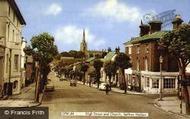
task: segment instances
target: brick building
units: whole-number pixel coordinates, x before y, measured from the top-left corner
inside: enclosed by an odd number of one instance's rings
[[[129,41],[125,43],[124,42],[125,47],[125,51],[127,55],[131,58],[132,66],[133,67],[129,69],[125,69],[126,79],[128,83],[128,88],[132,90],[142,91],[148,93],[158,93],[160,92],[160,88],[162,85],[163,92],[166,93],[173,93],[177,92],[178,86],[177,87],[178,75],[178,67],[177,63],[171,55],[166,52],[168,51],[160,50],[159,47],[158,42],[160,38],[161,38],[169,31],[162,31],[161,28],[161,24],[163,24],[159,21],[152,21],[148,23],[150,24],[143,24],[141,20],[141,25],[139,26],[140,30],[140,36],[138,37],[133,38]],[[175,29],[184,21],[178,16],[173,20],[172,25],[173,23],[173,29]],[[164,57],[163,58],[162,69],[161,67],[160,60],[160,56]],[[161,68],[162,70],[162,82],[161,79]]]

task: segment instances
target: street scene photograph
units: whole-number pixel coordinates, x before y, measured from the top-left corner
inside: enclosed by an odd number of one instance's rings
[[[190,0],[110,0],[0,0],[0,119],[190,119],[190,13]]]

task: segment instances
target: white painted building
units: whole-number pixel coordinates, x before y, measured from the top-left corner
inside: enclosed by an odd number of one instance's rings
[[[0,68],[0,95],[3,96],[8,94],[6,93],[12,94],[16,94],[20,93],[21,85],[21,55],[22,35],[22,27],[26,24],[24,19],[15,1],[16,0],[0,0]]]

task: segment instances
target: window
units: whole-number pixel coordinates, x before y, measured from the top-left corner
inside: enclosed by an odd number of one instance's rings
[[[19,65],[19,55],[15,55],[14,58],[14,67],[15,71],[18,71]]]
[[[159,79],[152,79],[152,88],[158,88],[159,86]]]
[[[164,88],[175,88],[175,79],[171,78],[173,79],[170,78],[168,79],[164,79]]]
[[[12,40],[14,43],[15,39],[15,31],[13,29],[12,34]]]
[[[7,57],[6,55],[7,59],[6,64],[6,73],[8,73],[9,64],[8,66],[9,62],[9,55],[7,53]]]
[[[147,43],[146,48],[146,53],[149,53],[149,48]]]
[[[141,53],[140,52],[140,48],[141,47],[137,46],[137,54]]]
[[[9,5],[8,14],[10,18],[11,11],[11,7]]]
[[[128,54],[130,55],[132,53],[131,50],[133,48],[129,47],[128,48]]]
[[[16,16],[14,12],[13,14],[13,22],[15,22],[16,18]]]
[[[150,85],[149,77],[147,77],[146,80],[146,87],[149,87]]]
[[[148,71],[148,61],[146,57],[145,60],[145,71]]]
[[[141,70],[140,69],[140,60],[137,60],[137,71]]]
[[[18,86],[18,81],[14,81],[13,85],[13,89],[16,89]]]

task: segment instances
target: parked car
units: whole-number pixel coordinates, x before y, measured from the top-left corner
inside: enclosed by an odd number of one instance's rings
[[[67,79],[62,77],[58,80],[63,81]]]
[[[48,79],[48,81],[46,85],[45,90],[46,92],[53,91],[55,90],[54,86],[50,79]]]
[[[106,87],[107,83],[101,83],[99,86],[99,90],[105,91],[106,89]],[[109,90],[110,92],[110,87]]]
[[[77,80],[71,79],[70,82],[70,86],[75,86],[76,88],[77,84]]]

